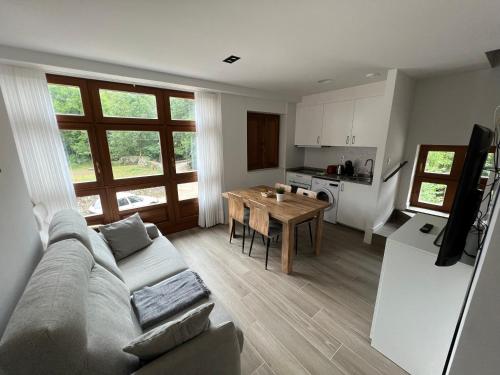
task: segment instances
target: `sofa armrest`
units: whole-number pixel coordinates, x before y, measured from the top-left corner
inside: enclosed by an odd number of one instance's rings
[[[150,238],[152,240],[158,237],[159,237],[160,233],[158,229],[155,224],[151,223],[144,223],[145,226],[148,234]]]
[[[138,375],[154,375],[167,374],[190,375],[204,374],[207,375],[237,375],[241,374],[240,356],[240,350],[235,327],[233,322],[228,322],[216,327],[210,327],[207,331],[148,363],[133,374]]]

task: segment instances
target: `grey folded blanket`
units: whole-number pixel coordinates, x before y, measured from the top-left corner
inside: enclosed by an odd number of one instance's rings
[[[190,270],[186,270],[159,283],[149,287],[145,287],[137,291],[132,294],[132,301],[134,305],[139,322],[142,328],[147,328],[161,321],[178,313],[202,299],[209,296],[210,291],[198,274]]]

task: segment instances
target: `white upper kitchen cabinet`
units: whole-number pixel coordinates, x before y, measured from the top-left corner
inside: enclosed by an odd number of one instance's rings
[[[340,184],[340,188],[337,213],[337,222],[356,229],[365,230],[368,221],[372,212],[373,194],[371,194],[373,186],[356,183],[343,181]]]
[[[352,132],[350,145],[356,146],[376,147],[385,144],[388,120],[386,117],[386,111],[384,97],[382,96],[377,96],[375,97],[369,97],[355,100],[354,105],[354,112],[352,124]]]
[[[321,143],[324,146],[348,146],[351,142],[351,133],[353,121],[354,103],[351,99],[350,101],[344,101],[327,103],[324,105],[323,128]]]
[[[295,145],[302,146],[321,146],[321,141],[323,125],[323,115],[324,107],[322,104],[318,105],[305,105],[297,104],[295,140]]]

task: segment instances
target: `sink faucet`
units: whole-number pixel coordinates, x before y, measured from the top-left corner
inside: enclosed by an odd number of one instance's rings
[[[373,174],[374,160],[372,159],[367,159],[365,163],[365,167],[368,163],[369,162],[371,162],[370,173],[370,178],[373,178]]]

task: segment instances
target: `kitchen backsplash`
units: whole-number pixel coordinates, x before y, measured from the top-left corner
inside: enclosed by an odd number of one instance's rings
[[[344,157],[343,161],[348,160],[354,161],[353,162],[355,169],[358,173],[369,173],[369,166],[365,168],[365,161],[372,158],[375,162],[377,147],[325,147],[323,148],[305,148],[305,154],[304,165],[310,167],[321,168],[325,168],[329,165],[342,163],[342,157]]]

